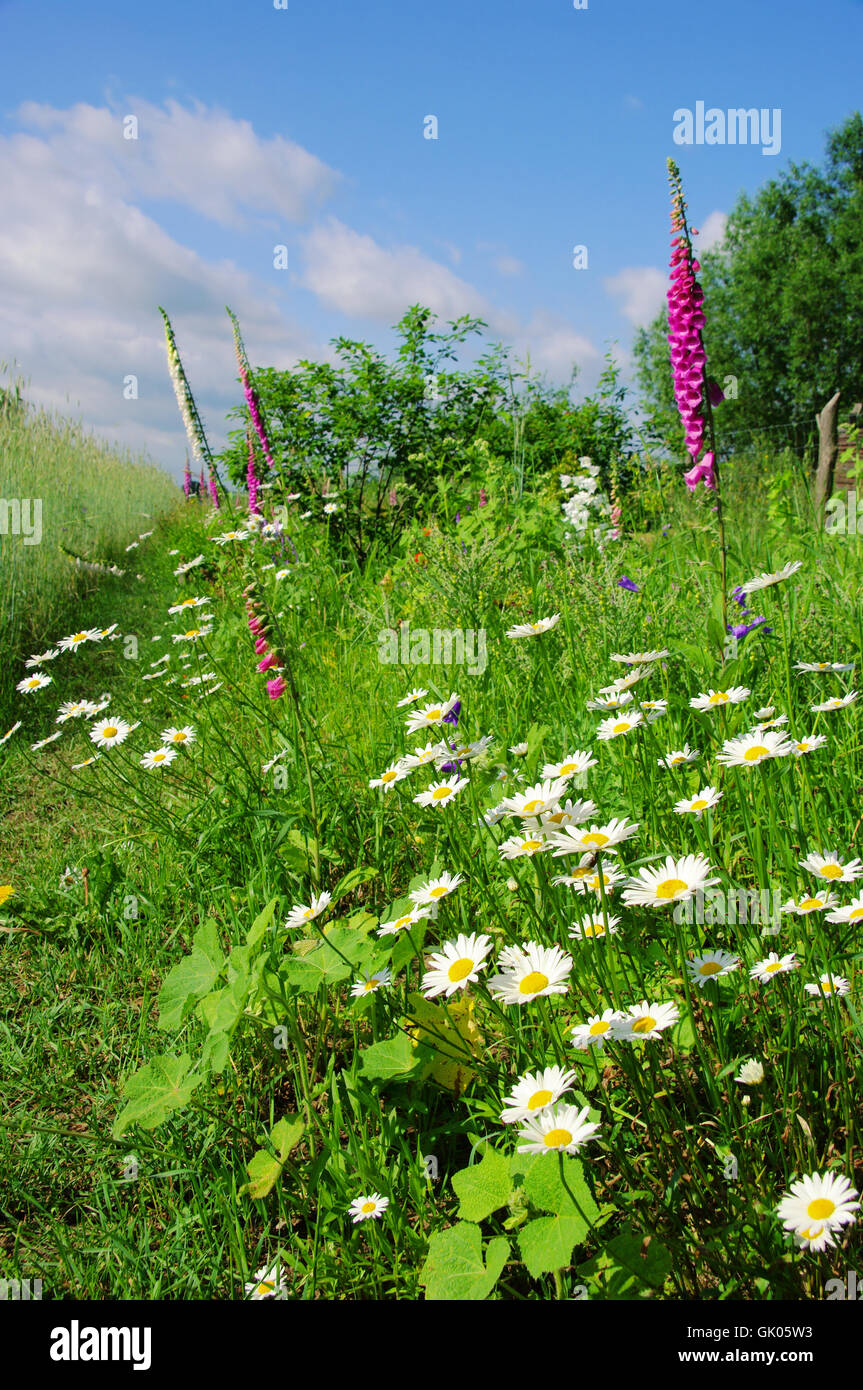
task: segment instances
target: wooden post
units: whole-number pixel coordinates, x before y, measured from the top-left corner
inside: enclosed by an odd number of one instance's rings
[[[837,451],[837,439],[836,426],[840,393],[837,390],[816,417],[819,434],[819,451],[814,493],[814,503],[818,525],[823,526],[826,503],[832,492],[835,462]]]

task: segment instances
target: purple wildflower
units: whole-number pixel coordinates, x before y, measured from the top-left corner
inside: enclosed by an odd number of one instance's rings
[[[624,575],[618,581],[618,586],[629,591],[636,593],[640,592],[639,588],[631,579]]]

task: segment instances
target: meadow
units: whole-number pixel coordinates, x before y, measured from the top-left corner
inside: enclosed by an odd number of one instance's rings
[[[769,1300],[824,1298],[859,1257],[855,1199],[863,1172],[861,1149],[860,743],[861,565],[857,536],[826,535],[814,519],[805,469],[751,451],[722,464],[731,636],[723,629],[713,497],[684,488],[677,467],[644,456],[609,521],[587,521],[599,469],[576,457],[527,486],[511,458],[481,458],[450,492],[405,516],[395,540],[356,560],[338,537],[352,490],[289,492],[271,477],[250,508],[236,493],[153,517],[130,574],[102,577],[101,614],[34,622],[35,666],[16,665],[18,729],[0,747],[2,799],[0,1277],[41,1278],[53,1298]],[[457,660],[466,633],[481,634],[485,660]]]

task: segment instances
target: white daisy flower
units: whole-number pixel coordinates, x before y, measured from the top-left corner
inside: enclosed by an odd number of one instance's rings
[[[100,747],[111,747],[122,743],[128,736],[134,726],[121,719],[112,719],[108,718],[93,725],[90,731],[90,739]]]
[[[89,766],[97,760],[101,755],[97,753],[86,759],[81,763],[72,765],[72,770],[80,770]]]
[[[514,745],[509,748],[509,752],[514,756],[519,757],[526,755],[528,751],[528,742],[521,742]],[[548,774],[553,776],[558,774]]]
[[[616,662],[629,665],[640,665],[666,659],[669,655],[669,649],[659,649],[645,652],[624,654],[612,654],[610,659]]]
[[[427,689],[415,688],[397,702],[396,707],[398,708],[406,706],[416,702],[417,700],[425,698],[428,694]]]
[[[629,1041],[641,1040],[645,1041],[658,1039],[662,1031],[674,1025],[679,1019],[679,1009],[673,1002],[659,1003],[649,1003],[645,1000],[638,1005],[634,1006],[621,1018],[616,1030],[620,1038]]]
[[[86,701],[69,701],[60,706],[55,722],[62,723],[66,722],[70,719],[82,717],[93,712],[93,707],[92,702]]]
[[[247,530],[233,530],[213,538],[216,544],[224,546],[232,542],[241,541],[248,538],[251,533]],[[174,573],[182,572],[179,570]]]
[[[172,634],[172,640],[175,644],[182,642],[194,642],[209,635],[213,630],[212,625],[206,625],[191,628],[182,633]]]
[[[769,983],[777,974],[786,973],[800,967],[794,952],[788,953],[780,958],[776,952],[770,952],[768,957],[756,963],[749,971],[750,977],[762,983]]]
[[[633,696],[629,691],[621,690],[599,698],[591,699],[586,702],[586,709],[593,711],[613,711],[621,708],[633,702]]]
[[[58,885],[58,889],[65,892],[71,890],[83,881],[83,875],[80,869],[67,865],[64,871],[60,876]]]
[[[817,750],[826,744],[827,740],[827,735],[820,735],[810,734],[803,739],[798,741],[792,741],[792,753],[797,759],[806,754]]]
[[[416,889],[411,891],[408,896],[412,902],[419,906],[426,904],[433,904],[451,893],[465,880],[462,874],[452,875],[445,871],[437,878],[431,879]]]
[[[31,669],[39,666],[46,661],[55,659],[59,654],[59,648],[51,649],[50,648],[41,654],[31,656],[24,664],[26,669]]]
[[[169,764],[177,757],[177,750],[173,747],[163,747],[146,753],[140,761],[140,765],[149,770],[156,769]]]
[[[21,727],[22,721],[18,720],[13,726],[12,725],[0,739],[0,746],[4,745]]]
[[[369,781],[368,785],[370,789],[381,788],[386,792],[392,790],[397,782],[406,778],[410,769],[406,768],[401,759],[388,768],[378,777]]]
[[[828,914],[826,920],[839,924],[863,920],[863,893],[854,898],[847,904]]]
[[[711,688],[706,694],[703,693],[691,698],[689,702],[690,706],[700,712],[705,712],[724,705],[740,703],[750,696],[751,689],[740,686],[735,686],[728,689],[716,691]]]
[[[274,576],[277,581],[282,581],[288,577],[290,573],[290,568],[284,568],[277,570]]]
[[[782,570],[775,572],[762,572],[761,575],[748,581],[739,587],[739,592],[745,595],[764,589],[789,578],[802,567],[803,561],[795,561],[785,565]]]
[[[369,1196],[359,1197],[350,1204],[348,1211],[352,1218],[354,1224],[370,1219],[379,1219],[390,1203],[388,1199],[375,1192]]]
[[[504,1108],[499,1117],[504,1124],[518,1123],[531,1117],[556,1102],[571,1087],[578,1074],[573,1070],[565,1070],[558,1066],[552,1066],[539,1071],[521,1076],[504,1101]]]
[[[804,990],[810,995],[823,998],[830,997],[840,997],[850,992],[850,983],[847,978],[828,972],[821,974],[817,982],[808,982],[804,984]]]
[[[670,854],[660,868],[643,867],[638,872],[637,877],[629,879],[623,894],[623,902],[627,905],[647,905],[655,907],[665,906],[672,902],[684,901],[694,896],[698,890],[714,886],[720,881],[716,878],[710,878],[711,866],[703,854],[685,856],[676,860]]]
[[[804,895],[798,900],[792,899],[781,905],[781,913],[793,913],[800,916],[807,915],[813,912],[823,911],[836,906],[838,899],[828,888],[813,895]]]
[[[506,1004],[524,1004],[542,995],[561,994],[567,991],[566,977],[570,974],[573,964],[571,956],[565,954],[556,946],[547,947],[531,940],[520,947],[505,948],[498,960],[498,965],[503,967],[502,973],[491,978],[488,983],[494,998]]]
[[[675,803],[673,808],[676,813],[681,815],[690,813],[694,814],[700,819],[705,810],[711,809],[717,805],[723,794],[711,785],[700,790],[695,797],[683,799]]]
[[[414,733],[426,728],[441,725],[446,717],[458,702],[458,696],[453,693],[448,700],[442,703],[427,705],[409,715],[406,722],[406,729],[409,734]]]
[[[825,1231],[831,1237],[826,1243],[832,1243],[833,1233],[856,1220],[855,1214],[859,1207],[857,1191],[844,1175],[816,1172],[795,1181],[780,1201],[776,1214],[787,1230],[811,1240]]]
[[[664,766],[669,769],[677,766],[696,761],[700,755],[699,750],[691,750],[687,742],[681,750],[673,750],[661,758],[657,760],[659,766]]]
[[[40,674],[27,677],[16,685],[16,690],[21,693],[33,693],[38,690],[43,688],[52,683],[53,677],[40,672]]]
[[[168,609],[168,614],[172,616],[190,608],[199,607],[213,601],[211,598],[204,596],[194,596],[180,601],[176,604]]]
[[[415,906],[408,912],[379,926],[376,934],[380,936],[395,935],[401,931],[409,928],[419,921],[428,919],[431,914],[431,908]]]
[[[285,929],[291,930],[302,926],[315,919],[323,913],[329,904],[332,896],[330,892],[324,892],[316,896],[312,896],[310,905],[293,905],[284,924]]]
[[[379,970],[365,973],[352,985],[351,992],[352,997],[363,997],[385,987],[391,983],[391,971],[388,967]]]
[[[641,725],[644,721],[644,715],[639,711],[626,715],[613,715],[599,724],[596,733],[597,740],[607,741],[626,734]]]
[[[89,630],[82,630],[72,634],[60,640],[57,644],[59,649],[65,651],[75,651],[88,640],[98,640],[99,635],[99,630],[94,628]]]
[[[510,797],[504,798],[501,803],[508,813],[523,818],[537,818],[545,812],[554,811],[567,789],[565,779],[545,780]]]
[[[724,741],[722,751],[716,755],[718,763],[728,766],[754,766],[773,758],[789,756],[793,751],[793,745],[783,734],[768,730],[751,733]]]
[[[801,867],[818,877],[834,882],[850,882],[859,877],[863,871],[863,864],[860,859],[855,859],[845,863],[835,855],[829,854],[826,857],[812,851],[804,860],[799,861]]]
[[[581,1051],[587,1051],[592,1047],[601,1049],[606,1042],[613,1040],[618,1036],[618,1029],[624,1014],[609,1007],[601,1015],[591,1016],[586,1023],[576,1025],[570,1030],[574,1046]]]
[[[686,962],[686,966],[692,979],[700,988],[704,987],[709,979],[727,975],[737,970],[740,966],[740,960],[726,951],[716,950],[694,956],[692,960]]]
[[[617,934],[617,928],[620,918],[612,915],[608,916],[607,927],[600,912],[583,916],[578,922],[573,924],[569,931],[569,937],[578,940],[593,940],[603,937]]]
[[[458,990],[478,981],[480,971],[485,969],[485,961],[492,948],[492,941],[489,936],[473,934],[469,935],[459,934],[455,941],[445,941],[441,952],[432,953],[428,959],[428,967],[423,977],[421,988],[426,998],[432,998],[442,993],[449,997]]]
[[[603,863],[602,868],[602,885],[598,869],[589,864],[580,866],[569,874],[555,877],[551,884],[571,887],[577,893],[583,895],[591,893],[600,898],[603,886],[607,896],[611,895],[615,887],[626,881],[623,873],[617,871],[611,863]]]
[[[617,845],[629,839],[637,833],[640,827],[639,823],[628,824],[625,817],[621,819],[616,818],[601,826],[594,824],[588,829],[575,825],[566,825],[558,832],[551,834],[550,839],[554,847],[554,857],[560,857],[575,853],[594,854],[598,852],[615,854]]]
[[[600,1127],[598,1123],[588,1120],[589,1110],[586,1106],[581,1109],[567,1104],[559,1104],[540,1111],[537,1116],[524,1122],[518,1136],[523,1142],[517,1146],[517,1152],[542,1154],[552,1152],[575,1154],[587,1142],[595,1136]]]
[[[279,1265],[277,1261],[271,1266],[264,1266],[256,1272],[252,1281],[245,1282],[244,1291],[251,1301],[264,1301],[277,1298],[287,1290],[287,1284],[281,1273]]]
[[[61,737],[63,730],[59,730],[31,745],[31,751],[37,751]]]
[[[568,799],[554,810],[541,813],[539,820],[541,829],[546,833],[570,825],[578,825],[598,814],[598,808],[594,802]],[[529,823],[525,822],[525,829],[530,828]]]
[[[742,1063],[734,1079],[738,1084],[753,1085],[760,1084],[764,1078],[764,1068],[762,1063],[755,1059],[748,1059]]]
[[[534,636],[548,631],[554,628],[560,621],[560,612],[551,616],[532,623],[518,624],[509,629],[505,634],[507,638],[514,639]]]
[[[560,763],[552,764],[545,764],[542,770],[542,776],[544,780],[553,780],[566,779],[586,773],[589,769],[598,765],[598,760],[589,753],[581,750],[576,750],[565,757]]]
[[[170,726],[161,733],[160,737],[164,745],[186,746],[196,742],[196,730],[191,726],[174,727]]]
[[[176,577],[180,577],[192,569],[204,563],[204,556],[200,555],[193,560],[181,564],[173,572]]]
[[[442,742],[434,743],[430,741],[424,748],[415,750],[400,760],[402,766],[407,774],[419,767],[431,762],[435,762],[444,750],[445,746]]]
[[[541,835],[524,834],[511,836],[498,846],[498,853],[502,859],[511,860],[521,857],[532,857],[536,854],[548,851],[551,847],[547,839]]]
[[[831,671],[830,672],[846,672],[854,670],[854,663],[820,662],[813,663],[798,661],[795,665],[795,671],[811,673]]]
[[[443,781],[431,783],[428,789],[412,798],[415,803],[423,807],[431,807],[440,808],[451,801],[468,785],[467,780],[456,774]]]
[[[858,692],[853,691],[841,697],[832,697],[824,702],[810,707],[811,712],[815,713],[832,711],[837,709],[846,707],[852,704],[856,701]]]

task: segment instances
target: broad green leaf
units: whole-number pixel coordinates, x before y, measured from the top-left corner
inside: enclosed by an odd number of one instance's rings
[[[533,1219],[521,1231],[519,1242],[522,1258],[530,1274],[534,1277],[569,1266],[574,1246],[583,1242],[600,1212],[586,1184],[581,1161],[567,1156],[561,1163],[557,1156],[548,1154],[530,1168],[524,1183],[525,1194],[534,1207],[554,1214]]]
[[[326,940],[316,945],[300,956],[292,956],[282,963],[279,973],[283,979],[303,993],[315,991],[322,983],[337,984],[346,980],[359,970],[369,967],[378,948],[362,931],[357,932],[344,925],[335,925],[326,932]]]
[[[484,1263],[479,1226],[470,1222],[460,1222],[455,1226],[431,1236],[428,1254],[418,1281],[426,1287],[426,1300],[431,1301],[480,1301],[486,1299],[492,1291],[503,1269],[509,1254],[509,1242],[503,1237],[497,1237],[487,1244]]]
[[[207,994],[218,979],[226,961],[219,942],[217,924],[209,919],[195,934],[192,952],[171,969],[159,993],[159,1027],[166,1030],[179,1027],[197,999]]]
[[[460,1203],[458,1214],[460,1219],[480,1223],[498,1209],[506,1205],[510,1196],[511,1184],[509,1173],[509,1160],[488,1145],[480,1163],[473,1165],[454,1174],[452,1184]]]
[[[122,1092],[128,1102],[116,1121],[112,1132],[115,1139],[126,1133],[132,1124],[138,1124],[144,1129],[152,1129],[164,1122],[170,1113],[188,1103],[194,1091],[206,1078],[207,1073],[203,1071],[189,1075],[191,1060],[188,1054],[177,1056],[164,1054],[158,1056],[127,1080]]]
[[[269,1137],[275,1154],[266,1149],[258,1150],[246,1166],[250,1181],[239,1189],[241,1194],[246,1194],[255,1199],[261,1199],[267,1196],[275,1185],[290,1154],[302,1137],[305,1126],[300,1116],[286,1115],[279,1120],[272,1130]]]
[[[600,1298],[612,1301],[631,1301],[650,1297],[652,1292],[661,1290],[670,1271],[672,1262],[669,1252],[655,1238],[650,1240],[645,1251],[643,1238],[628,1227],[608,1243],[607,1247],[591,1260],[578,1268],[578,1275],[596,1282]]]
[[[384,1081],[406,1076],[415,1071],[428,1060],[430,1054],[424,1047],[414,1044],[409,1036],[400,1031],[395,1037],[368,1047],[360,1052],[361,1073],[366,1079]]]
[[[375,867],[358,867],[349,871],[338,883],[332,891],[331,900],[333,904],[362,884],[377,876],[379,870]]]

